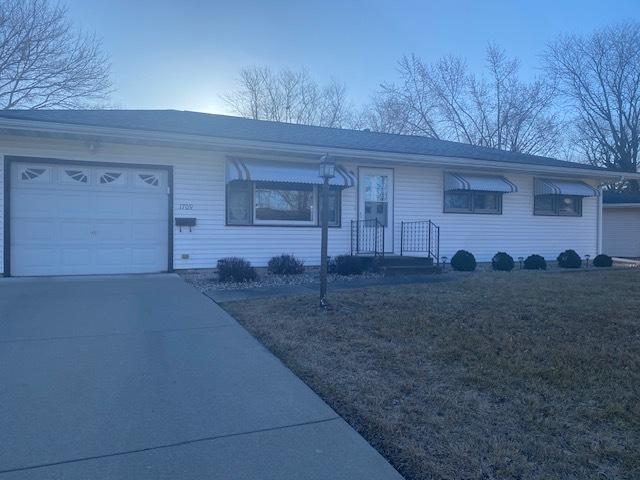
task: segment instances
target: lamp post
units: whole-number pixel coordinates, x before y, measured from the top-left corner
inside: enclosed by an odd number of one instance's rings
[[[328,211],[329,189],[329,180],[335,176],[335,161],[325,153],[321,158],[319,169],[319,175],[323,180],[322,196],[320,212],[321,218],[321,258],[320,281],[320,306],[324,308],[327,304],[326,296],[327,288],[328,245]]]

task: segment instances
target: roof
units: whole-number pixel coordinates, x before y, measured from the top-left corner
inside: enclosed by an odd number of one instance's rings
[[[616,204],[638,204],[640,207],[640,193],[621,193],[617,192],[605,191],[603,194],[603,203],[615,205]]]
[[[546,157],[499,150],[491,148],[418,136],[381,133],[368,131],[322,127],[249,119],[239,117],[173,110],[6,110],[0,112],[0,118],[75,125],[124,129],[142,131],[215,137],[241,140],[271,142],[275,143],[389,153],[451,157],[539,166],[573,168],[585,170],[605,170],[598,167]]]

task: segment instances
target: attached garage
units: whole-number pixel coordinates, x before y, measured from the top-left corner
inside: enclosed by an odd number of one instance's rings
[[[640,196],[636,196],[619,194],[605,194],[604,198],[603,213],[603,252],[612,256],[623,257],[640,258]]]
[[[171,170],[167,167],[110,163],[98,164],[60,160],[5,157],[5,235],[9,235],[8,250],[5,254],[5,271],[14,276],[71,275],[160,272],[170,270],[170,252]]]

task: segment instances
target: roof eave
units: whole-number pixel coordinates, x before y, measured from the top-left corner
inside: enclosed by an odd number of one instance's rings
[[[640,173],[628,173],[573,167],[547,166],[524,163],[483,160],[463,157],[384,152],[332,147],[237,139],[222,137],[171,133],[155,131],[59,123],[53,122],[0,118],[0,129],[19,132],[73,135],[98,136],[116,142],[123,139],[129,139],[144,142],[175,144],[183,144],[210,149],[237,149],[261,151],[266,150],[276,150],[290,154],[308,155],[313,154],[321,155],[325,153],[338,157],[363,160],[372,163],[390,162],[409,165],[430,165],[451,168],[469,168],[481,170],[526,172],[524,173],[562,175],[574,177],[616,180],[624,178],[640,180]]]

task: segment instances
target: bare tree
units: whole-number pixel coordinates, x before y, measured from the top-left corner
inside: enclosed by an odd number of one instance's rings
[[[7,109],[75,108],[88,106],[93,102],[105,100],[110,91],[109,65],[101,49],[100,43],[92,36],[78,33],[68,19],[66,9],[58,4],[52,5],[46,0],[0,0],[0,108]]]
[[[351,124],[352,128],[383,133],[400,134],[413,134],[408,117],[411,114],[394,97],[380,93],[374,95],[370,103],[360,110]]]
[[[422,135],[434,138],[446,139],[506,150],[536,154],[553,154],[559,145],[561,131],[558,119],[553,111],[554,86],[541,80],[525,83],[518,79],[518,61],[507,57],[504,50],[490,45],[487,49],[487,74],[479,76],[470,73],[466,62],[459,57],[451,56],[444,57],[430,66],[414,55],[402,57],[398,70],[400,78],[399,83],[383,85],[381,93],[375,97],[369,109],[370,129],[392,125],[395,132]]]
[[[575,114],[574,124],[577,150],[588,162],[622,172],[636,172],[638,168],[638,158],[640,147],[640,23],[626,23],[607,27],[587,36],[568,35],[560,37],[548,47],[545,55],[547,72],[558,80],[561,93]],[[635,191],[639,190],[638,181],[626,183],[625,188]]]
[[[342,128],[351,123],[351,106],[347,98],[346,87],[334,79],[323,86],[319,85],[305,69],[298,70],[284,69],[275,72],[266,66],[252,66],[241,69],[238,81],[239,85],[236,90],[222,97],[233,112],[247,118]]]

